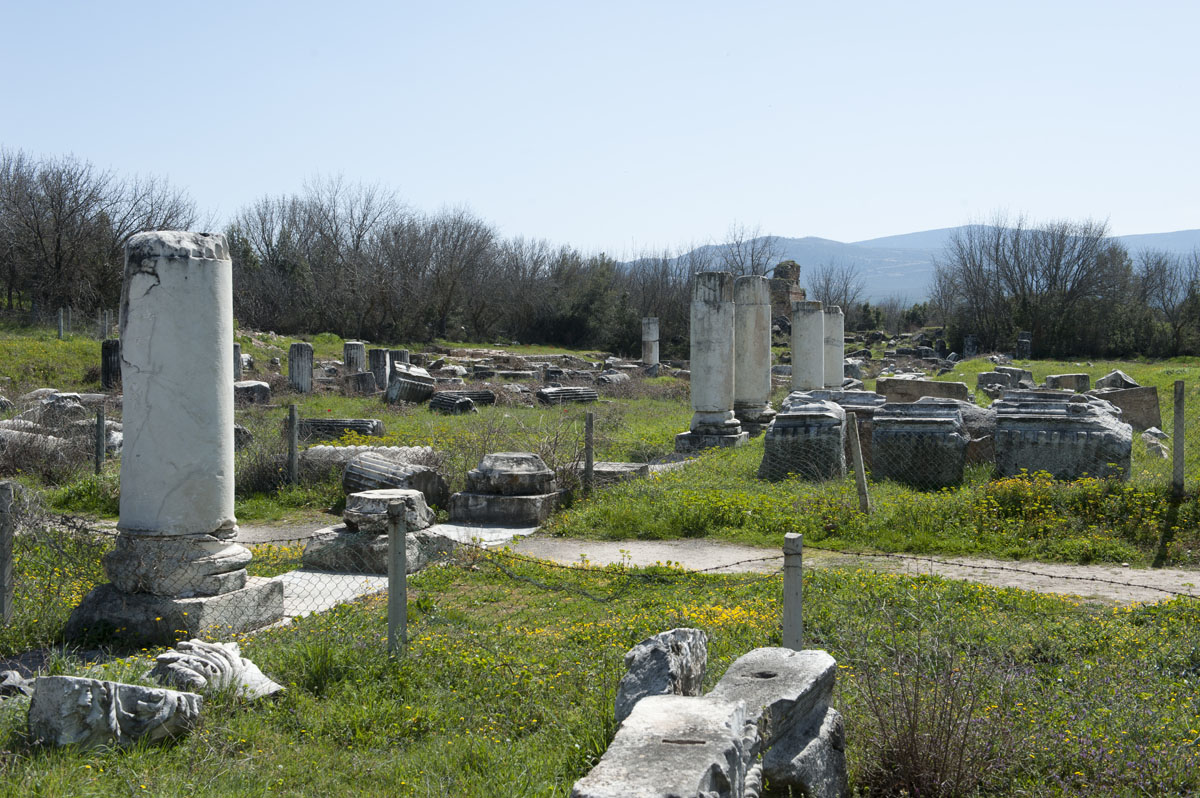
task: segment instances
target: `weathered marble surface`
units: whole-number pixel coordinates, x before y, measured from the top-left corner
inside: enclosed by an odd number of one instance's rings
[[[105,745],[128,746],[141,739],[154,742],[186,734],[198,721],[204,698],[194,693],[67,676],[49,676],[36,679],[29,709],[29,728],[31,738],[43,744],[57,746],[73,745],[89,748]]]
[[[212,643],[194,639],[179,642],[172,650],[159,654],[149,676],[167,687],[196,692],[220,692],[233,689],[240,697],[251,700],[281,692],[284,687],[270,679],[249,659],[242,657],[238,643]]]

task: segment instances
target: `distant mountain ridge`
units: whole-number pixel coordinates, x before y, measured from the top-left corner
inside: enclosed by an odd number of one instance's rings
[[[953,235],[966,227],[962,226],[930,230],[847,243],[812,236],[799,238],[775,237],[780,260],[792,259],[801,265],[801,285],[805,280],[805,271],[827,262],[857,264],[866,278],[865,299],[876,301],[895,295],[916,303],[926,298],[933,273],[933,262]],[[1125,245],[1134,256],[1140,250],[1156,249],[1179,254],[1187,254],[1200,247],[1200,229],[1113,237]],[[717,249],[718,245],[708,245],[699,249]]]

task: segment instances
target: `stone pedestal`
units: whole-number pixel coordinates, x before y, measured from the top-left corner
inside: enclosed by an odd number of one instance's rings
[[[841,388],[844,380],[844,315],[841,308],[837,306],[824,306],[823,311],[824,316],[823,323],[823,353],[824,387],[832,390]]]
[[[313,363],[313,348],[311,344],[303,342],[292,343],[289,348],[288,361],[288,375],[289,385],[298,392],[307,393],[312,391]]]
[[[389,383],[391,368],[391,361],[389,350],[374,348],[367,351],[369,371],[374,375],[374,386],[380,390],[385,390]]]
[[[348,375],[358,373],[366,370],[366,351],[364,343],[356,341],[345,341],[343,349],[344,374]]]
[[[70,628],[90,628],[105,618],[128,619],[127,632],[142,621],[137,607],[156,605],[166,610],[182,601],[204,604],[204,597],[221,597],[222,617],[244,616],[256,623],[273,621],[282,615],[282,594],[250,591],[245,567],[251,552],[234,542],[238,530],[234,513],[234,389],[228,347],[233,334],[232,267],[224,235],[180,232],[153,232],[134,235],[127,244],[121,319],[125,429],[117,544],[103,562],[111,584],[98,587],[75,611]],[[117,602],[97,599],[97,590],[116,594],[129,611],[123,614],[112,609]],[[180,624],[163,628],[163,641],[175,640],[175,629],[191,628]]]
[[[655,317],[642,318],[642,363],[647,366],[659,364],[659,320]]]
[[[878,409],[873,416],[872,447],[872,478],[877,480],[888,479],[922,489],[938,489],[961,484],[965,464],[968,439],[957,402],[944,399],[930,399],[915,403],[888,403]]]
[[[797,391],[808,391],[824,389],[824,316],[822,303],[818,301],[799,301],[792,304],[791,338],[792,370],[792,390]]]
[[[1041,391],[1009,391],[991,407],[996,411],[995,456],[997,472],[1006,477],[1045,471],[1057,479],[1072,480],[1086,476],[1129,478],[1132,441],[1132,426],[1121,421],[1112,404],[1086,395]]]
[[[735,308],[733,300],[733,275],[726,272],[701,272],[693,276],[693,295],[690,314],[691,356],[690,392],[693,415],[689,431],[676,436],[676,452],[693,451],[713,445],[738,445],[748,439],[733,412],[734,390],[735,326]],[[714,443],[713,438],[727,438],[719,443]]]
[[[771,481],[777,481],[793,476],[811,480],[821,480],[843,477],[846,473],[845,445],[846,431],[846,413],[840,406],[830,401],[812,401],[807,394],[793,394],[788,397],[779,413],[768,429],[764,441],[764,454],[758,473],[759,478]]]
[[[751,436],[760,435],[776,414],[769,404],[771,385],[771,312],[769,282],[766,277],[749,275],[736,278],[734,285],[735,313],[735,343],[734,412],[742,427]]]
[[[1018,332],[1016,347],[1016,359],[1023,360],[1027,360],[1032,358],[1032,333],[1027,331]]]
[[[504,452],[485,455],[478,467],[467,474],[467,490],[453,495],[450,500],[450,520],[455,523],[472,523],[501,524],[518,527],[535,526],[545,521],[557,506],[558,494],[556,490],[554,474],[536,454],[521,452]]]
[[[120,339],[107,339],[102,342],[101,355],[101,385],[106,390],[110,390],[116,387],[121,381]]]

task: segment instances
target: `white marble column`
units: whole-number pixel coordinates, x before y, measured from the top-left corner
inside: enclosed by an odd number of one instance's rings
[[[655,317],[644,317],[642,321],[642,363],[647,366],[659,364],[659,320]]]
[[[791,335],[792,387],[793,391],[806,391],[819,390],[824,387],[824,319],[823,306],[820,301],[803,301],[792,301]]]
[[[238,531],[234,512],[234,396],[229,343],[233,336],[232,265],[223,235],[185,232],[152,232],[135,235],[127,244],[121,320],[125,439],[122,456],[119,531],[115,549],[104,562],[109,578],[120,591],[171,596],[215,595],[244,587],[250,551],[232,541]]]
[[[364,343],[357,341],[345,341],[343,349],[344,374],[349,375],[361,372],[366,370],[366,349]]]
[[[844,379],[844,316],[842,310],[839,306],[825,306],[824,311],[824,382],[827,389],[841,389]]]
[[[701,272],[693,276],[693,293],[690,315],[690,390],[693,415],[689,432],[676,436],[676,451],[687,451],[714,446],[736,445],[747,438],[733,412],[734,388],[734,336],[735,308],[733,300],[733,275],[727,272]]]
[[[735,312],[734,411],[743,428],[752,434],[759,434],[776,414],[769,404],[771,385],[771,311],[769,281],[765,276],[748,275],[736,278],[734,285]]]

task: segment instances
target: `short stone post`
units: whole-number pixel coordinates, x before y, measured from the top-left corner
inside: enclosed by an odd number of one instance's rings
[[[689,452],[711,447],[742,445],[748,438],[733,412],[734,388],[734,334],[735,308],[733,300],[733,274],[726,272],[700,272],[693,276],[693,295],[690,314],[691,358],[690,392],[693,415],[689,431],[676,435],[676,452]]]
[[[642,319],[642,363],[647,366],[659,364],[659,321],[657,317],[647,317]]]
[[[840,390],[845,379],[844,372],[844,315],[842,309],[837,306],[825,306],[824,311],[824,357],[824,380],[825,388],[833,390]]]
[[[376,388],[380,390],[386,390],[390,380],[391,366],[389,350],[380,348],[373,348],[367,351],[369,368],[374,376]]]
[[[1016,345],[1016,358],[1020,360],[1027,360],[1032,358],[1032,333],[1028,331],[1022,331],[1018,333]]]
[[[121,380],[120,339],[107,339],[102,342],[101,351],[101,385],[106,390],[110,390],[116,387]]]
[[[963,350],[963,358],[969,360],[979,356],[979,349],[978,338],[974,335],[969,334],[964,336]]]
[[[1174,406],[1172,436],[1173,461],[1172,484],[1172,495],[1176,500],[1183,499],[1185,483],[1185,392],[1183,380],[1176,380],[1174,384],[1173,402]]]
[[[292,485],[299,485],[299,418],[297,404],[289,404],[289,411],[287,425],[288,447],[288,482]]]
[[[96,416],[95,437],[95,458],[94,467],[96,475],[101,475],[106,453],[107,438],[106,417],[104,406],[100,405],[97,410]]]
[[[587,411],[585,417],[585,440],[583,484],[585,495],[590,495],[594,486],[594,415],[593,411]]]
[[[307,393],[312,391],[313,373],[313,348],[311,344],[304,342],[292,343],[289,348],[288,361],[288,375],[289,385],[299,393]]]
[[[241,380],[243,368],[242,369],[241,346],[239,342],[233,342],[233,369],[232,373],[234,382]]]
[[[348,341],[344,343],[343,352],[343,359],[345,375],[350,375],[362,372],[366,370],[366,352],[364,343],[356,341]]]
[[[65,328],[64,323],[64,310],[61,306],[58,311],[57,336],[60,341],[64,338],[64,332]]]
[[[67,306],[65,310],[66,310],[66,331],[69,335],[72,330],[72,310],[71,306]]]
[[[126,639],[171,642],[180,630],[192,635],[215,625],[227,631],[249,630],[275,621],[282,615],[282,586],[269,580],[248,577],[246,569],[252,554],[238,543],[234,504],[234,396],[229,344],[233,337],[232,264],[224,235],[163,231],[135,234],[127,244],[121,320],[125,426],[121,473],[120,514],[115,548],[103,561],[110,583],[95,588],[76,609],[64,631],[68,639],[99,630],[122,631]]]
[[[792,371],[792,390],[797,391],[807,391],[820,390],[824,387],[824,315],[822,302],[804,300],[792,302],[791,341]]]
[[[15,513],[13,507],[15,496],[15,482],[0,482],[0,623],[7,623],[12,616],[14,593],[13,562],[13,541],[15,526]]]
[[[404,517],[405,505],[400,501],[393,501],[388,504],[388,651],[389,655],[404,654],[407,632],[407,586],[406,537]]]
[[[802,535],[797,533],[786,533],[783,549],[784,557],[784,590],[782,646],[798,651],[803,650],[802,585]]]
[[[734,411],[743,429],[753,436],[760,435],[776,414],[769,404],[771,386],[771,313],[769,281],[765,276],[747,275],[736,278],[734,285],[735,310]]]

